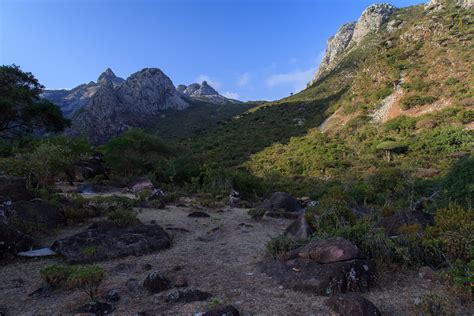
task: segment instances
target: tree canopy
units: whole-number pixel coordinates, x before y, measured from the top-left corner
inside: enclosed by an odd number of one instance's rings
[[[0,68],[0,138],[5,139],[14,139],[35,132],[59,132],[69,125],[69,121],[65,119],[59,107],[47,100],[41,99],[40,96],[44,88],[32,74],[28,72],[23,72],[17,65],[2,65]]]

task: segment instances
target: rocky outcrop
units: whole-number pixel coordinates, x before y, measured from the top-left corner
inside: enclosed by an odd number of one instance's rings
[[[450,2],[455,4],[455,5],[465,9],[469,9],[473,7],[474,7],[474,0],[456,0],[452,1],[448,0],[431,0],[425,4],[425,10],[431,10],[436,11],[440,10]]]
[[[238,103],[239,101],[227,98],[221,95],[212,87],[206,82],[208,81],[203,81],[201,84],[193,83],[187,86],[183,85],[178,85],[177,91],[184,96],[196,100],[209,103],[217,104]]]
[[[142,127],[152,122],[154,116],[167,109],[182,110],[190,106],[176,90],[170,79],[158,68],[146,68],[133,74],[123,82],[117,85],[115,80],[109,78],[109,74],[105,73],[97,90],[84,107],[77,111],[72,117],[72,126],[68,133],[72,135],[86,135],[92,143],[104,142],[111,137],[115,136],[132,127]]]
[[[325,301],[325,305],[331,310],[331,315],[336,316],[344,316],[348,315],[353,316],[380,316],[381,313],[377,307],[371,302],[360,295],[356,293],[347,293],[345,294],[338,294],[333,296]]]
[[[355,245],[343,238],[339,237],[323,240],[314,240],[300,248],[289,252],[288,257],[290,259],[300,258],[312,260],[319,263],[331,263],[341,261],[345,261],[353,259],[358,259],[362,257],[361,251]]]
[[[370,33],[379,30],[382,25],[387,22],[391,15],[396,11],[395,7],[389,4],[375,4],[366,8],[357,22],[353,22],[345,24],[340,28],[334,36],[329,38],[327,42],[326,52],[313,78],[308,86],[312,85],[325,75],[336,68],[341,59],[349,50],[357,45]]]
[[[51,247],[52,250],[61,255],[70,263],[87,263],[123,257],[133,255],[138,256],[165,249],[170,247],[171,242],[170,237],[159,225],[147,225],[141,224],[130,227],[119,227],[111,223],[105,222],[100,222],[91,225],[88,229],[84,231],[66,238],[55,241]]]
[[[125,80],[122,78],[116,76],[110,68],[108,68],[98,77],[97,84],[104,84],[108,82],[112,83],[114,87],[116,87],[122,84]]]

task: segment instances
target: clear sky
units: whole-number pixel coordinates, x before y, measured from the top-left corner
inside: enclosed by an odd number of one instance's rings
[[[0,64],[16,64],[26,71],[30,71],[49,89],[70,88],[96,79],[102,71],[109,67],[119,76],[126,78],[132,73],[146,67],[157,67],[163,70],[175,84],[188,84],[205,79],[222,94],[243,100],[270,100],[280,98],[303,88],[314,72],[324,51],[327,38],[335,33],[342,23],[356,20],[364,9],[375,1],[360,0],[192,0],[0,0]],[[424,2],[417,0],[392,0],[391,4],[401,7]]]

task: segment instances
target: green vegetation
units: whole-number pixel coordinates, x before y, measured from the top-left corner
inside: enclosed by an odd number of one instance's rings
[[[137,215],[134,211],[125,209],[116,209],[111,211],[107,214],[107,216],[108,220],[121,227],[125,227],[135,225],[141,222],[137,219]]]
[[[274,258],[277,258],[287,252],[297,247],[298,245],[293,239],[285,235],[280,235],[269,240],[266,244],[266,248],[267,254]]]
[[[266,211],[265,209],[261,208],[253,208],[248,211],[248,215],[252,218],[258,220],[262,219]]]
[[[409,96],[402,100],[401,104],[403,109],[406,110],[410,109],[414,107],[432,103],[436,101],[438,99],[435,97],[431,96],[427,96],[411,95],[413,96]]]

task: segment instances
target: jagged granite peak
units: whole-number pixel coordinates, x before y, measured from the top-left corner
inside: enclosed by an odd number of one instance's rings
[[[352,21],[351,23],[347,23],[340,27],[336,34],[327,40],[327,45],[325,53],[323,58],[312,80],[309,84],[310,85],[317,81],[323,74],[333,69],[337,64],[339,58],[346,50],[351,41],[356,23]]]
[[[206,82],[208,81],[203,81],[201,84],[193,83],[187,86],[183,85],[178,85],[177,91],[186,98],[190,98],[191,100],[195,100],[215,104],[240,103],[240,101],[227,98],[221,95],[211,86]]]
[[[397,9],[393,5],[386,3],[376,4],[371,5],[364,10],[361,16],[357,22],[355,26],[352,38],[352,42],[359,44],[365,36],[371,32],[379,30],[382,25],[387,22],[390,17]]]
[[[344,55],[363,40],[369,33],[379,30],[382,25],[387,22],[390,17],[397,9],[390,4],[386,3],[376,4],[371,5],[364,10],[357,22],[353,22],[347,23],[340,27],[336,34],[328,39],[325,54],[313,78],[308,84],[308,87],[317,81],[325,74],[336,68],[339,62]]]
[[[192,97],[193,96],[202,96],[215,95],[219,95],[219,93],[205,81],[204,80],[201,84],[195,83],[191,84],[185,88],[186,89],[182,92],[185,94]]]
[[[98,77],[97,82],[97,84],[101,84],[106,82],[110,82],[115,86],[117,86],[124,82],[125,80],[121,78],[116,76],[113,71],[109,68],[108,68]]]

